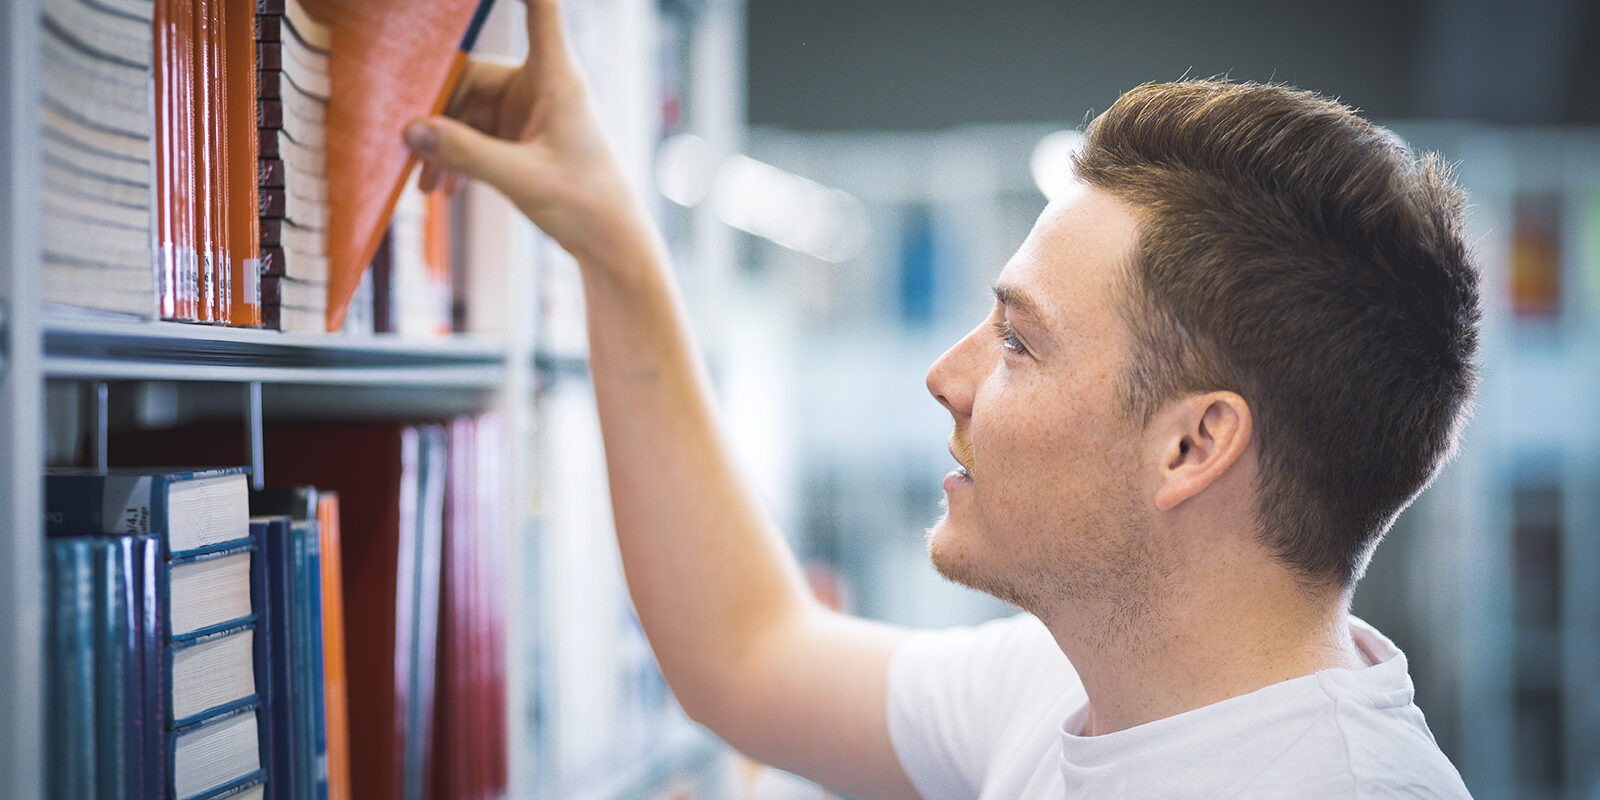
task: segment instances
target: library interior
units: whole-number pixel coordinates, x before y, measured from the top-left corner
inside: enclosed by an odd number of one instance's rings
[[[1600,800],[1600,99],[1600,4],[1578,0],[1403,0],[1072,3],[818,0],[519,0],[7,0],[0,8],[0,731],[0,798],[529,798],[557,800],[760,800],[871,797],[873,783],[753,748],[688,710],[660,618],[636,601],[712,595],[641,579],[621,517],[639,527],[640,472],[611,437],[645,415],[600,364],[658,343],[604,340],[586,309],[593,269],[485,179],[429,175],[402,133],[412,121],[446,113],[483,125],[458,99],[482,62],[579,64],[596,128],[654,232],[683,317],[731,482],[783,538],[795,581],[829,610],[903,629],[983,629],[1038,609],[948,580],[928,552],[972,477],[951,432],[953,401],[933,389],[944,353],[1005,302],[996,277],[1084,184],[1072,174],[1101,114],[1143,84],[1198,79],[1290,85],[1338,100],[1415,153],[1436,153],[1466,197],[1458,224],[1478,280],[1475,381],[1452,454],[1386,524],[1348,609],[1399,647],[1431,740],[1479,800]],[[1050,796],[918,775],[906,756],[887,796],[1036,797]],[[1051,773],[1071,723],[1052,719]],[[549,12],[570,51],[550,47]],[[1377,392],[1356,374],[1341,392]]]

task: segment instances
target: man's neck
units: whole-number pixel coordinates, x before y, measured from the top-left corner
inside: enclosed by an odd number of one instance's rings
[[[1139,619],[1107,626],[1108,615],[1094,608],[1064,609],[1043,619],[1080,676],[1090,700],[1088,735],[1111,733],[1237,697],[1277,683],[1332,668],[1358,668],[1366,664],[1351,638],[1347,618],[1348,598],[1343,592],[1308,593],[1294,586],[1263,583],[1218,591],[1215,583],[1198,591],[1173,591],[1148,606]]]

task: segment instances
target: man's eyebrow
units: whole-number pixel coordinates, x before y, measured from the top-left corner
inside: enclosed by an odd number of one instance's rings
[[[1036,303],[1021,289],[1007,284],[996,284],[993,288],[995,299],[1002,305],[1032,317],[1037,321],[1043,323],[1043,318]]]

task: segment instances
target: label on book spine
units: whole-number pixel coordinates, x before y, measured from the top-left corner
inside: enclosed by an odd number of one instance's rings
[[[152,494],[153,480],[151,476],[107,475],[105,481],[102,508],[102,519],[106,524],[104,529],[119,534],[153,534],[154,512],[152,505]]]

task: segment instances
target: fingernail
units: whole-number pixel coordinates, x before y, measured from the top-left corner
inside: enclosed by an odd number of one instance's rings
[[[403,135],[404,140],[409,147],[418,152],[426,153],[434,150],[437,144],[437,133],[430,127],[421,123],[412,123],[405,128]]]

